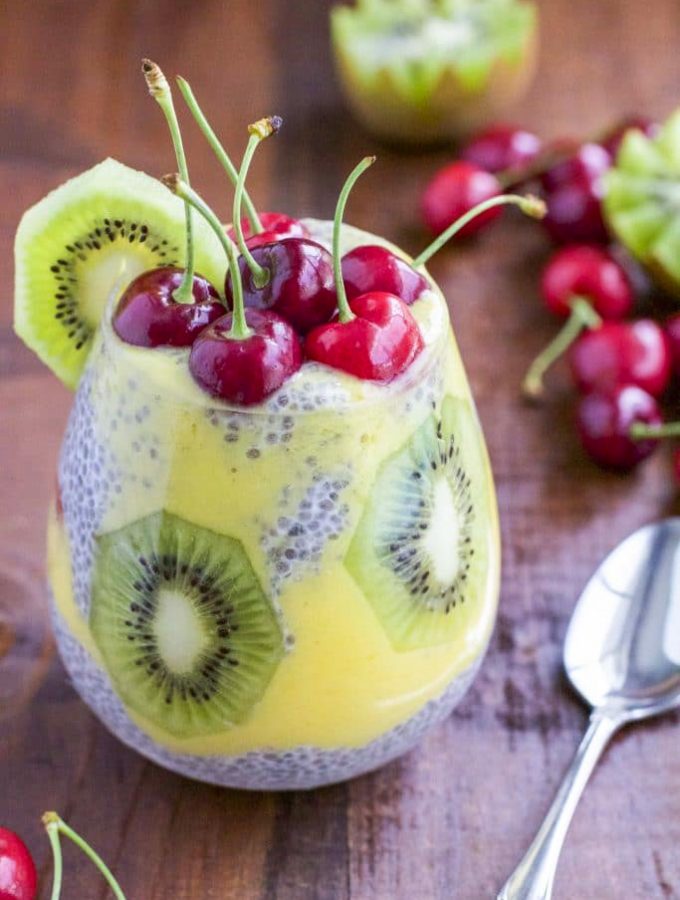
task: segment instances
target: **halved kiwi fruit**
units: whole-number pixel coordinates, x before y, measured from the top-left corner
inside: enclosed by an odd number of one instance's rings
[[[492,531],[488,501],[485,497],[484,451],[475,412],[466,401],[446,396],[439,415],[433,412],[403,448],[381,466],[365,511],[352,540],[345,563],[373,607],[395,649],[403,651],[445,643],[464,633],[476,602],[484,590],[488,536]]]
[[[409,143],[421,143],[461,137],[496,117],[524,90],[533,74],[538,13],[534,4],[520,0],[372,0],[358,0],[354,6],[337,5],[331,12],[332,41],[339,77],[349,103],[362,123],[381,138]]]
[[[104,309],[112,293],[120,292],[142,271],[164,265],[182,265],[185,255],[185,229],[184,204],[155,179],[110,158],[55,189],[24,214],[15,239],[15,331],[69,388],[76,386]],[[217,238],[201,217],[193,216],[197,271],[217,285],[222,285],[227,264]]]
[[[669,118],[655,137],[648,137],[635,128],[626,134],[618,152],[615,165],[604,177],[604,211],[609,228],[624,245],[649,271],[662,288],[680,297],[680,109]]]
[[[263,694],[284,653],[284,636],[276,613],[262,589],[240,541],[207,530],[166,512],[156,513],[98,539],[90,620],[91,630],[119,696],[128,707],[176,737],[189,737],[222,731],[243,720]]]

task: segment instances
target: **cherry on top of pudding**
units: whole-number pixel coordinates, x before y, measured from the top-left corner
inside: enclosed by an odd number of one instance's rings
[[[184,270],[174,266],[165,266],[143,272],[129,284],[118,301],[113,317],[113,327],[120,338],[133,345],[145,347],[158,347],[162,346],[181,347],[190,346],[201,331],[224,314],[225,310],[213,285],[199,274],[194,275],[192,282],[192,302],[183,303],[176,300],[173,295],[183,282]]]
[[[253,259],[269,274],[266,282],[260,287],[242,254],[238,259],[242,282],[245,307],[253,309],[271,309],[289,322],[299,334],[305,334],[313,328],[331,319],[335,312],[337,300],[333,271],[332,256],[326,248],[309,238],[284,238],[251,247]],[[233,307],[233,291],[231,274],[227,273],[225,285],[225,296],[229,307]]]
[[[425,277],[414,269],[407,261],[387,248],[376,244],[356,246],[342,257],[342,275],[348,298],[350,302],[362,294],[374,291],[381,291],[395,295],[408,305],[414,303],[429,286]]]
[[[290,238],[305,238],[310,236],[309,232],[301,221],[280,212],[264,212],[259,214],[259,218],[263,231],[256,234],[248,217],[241,217],[241,227],[250,249],[276,241],[280,241]],[[227,230],[227,234],[235,243],[237,239],[234,227],[230,226]]]
[[[299,339],[289,322],[270,310],[245,309],[245,323],[252,332],[246,340],[240,340],[230,337],[233,319],[232,313],[225,315],[203,330],[194,341],[189,358],[189,370],[200,387],[215,397],[225,399],[243,406],[256,405],[280,388],[302,365],[302,352]]]

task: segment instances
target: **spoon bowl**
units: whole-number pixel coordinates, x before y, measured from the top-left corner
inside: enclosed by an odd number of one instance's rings
[[[641,528],[618,545],[603,561],[582,592],[568,628],[564,649],[564,664],[567,676],[575,689],[590,706],[619,712],[627,720],[647,718],[680,705],[680,517]]]

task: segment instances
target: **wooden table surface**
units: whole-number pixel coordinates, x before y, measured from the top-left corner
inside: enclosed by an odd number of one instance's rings
[[[578,591],[604,553],[639,524],[678,509],[667,453],[661,453],[634,477],[603,475],[583,459],[569,425],[572,405],[563,374],[552,376],[551,402],[536,410],[520,404],[517,387],[526,364],[554,328],[537,300],[537,272],[549,249],[540,229],[511,215],[476,243],[441,252],[431,267],[450,300],[453,321],[486,431],[498,486],[504,546],[504,572],[499,624],[483,671],[459,710],[407,757],[349,784],[297,795],[252,794],[215,789],[167,773],[120,745],[90,714],[70,686],[49,639],[44,585],[44,525],[60,439],[71,397],[12,334],[12,243],[20,212],[65,178],[109,155],[158,175],[174,167],[163,118],[145,92],[138,65],[144,55],[189,78],[230,148],[240,152],[247,122],[270,112],[284,116],[285,130],[257,156],[250,186],[261,207],[328,216],[345,173],[364,153],[376,151],[381,158],[352,198],[348,219],[416,250],[424,240],[416,221],[419,191],[446,153],[401,154],[378,147],[345,113],[332,73],[327,40],[327,4],[318,0],[172,0],[1,1],[0,10],[0,610],[0,785],[0,822],[22,832],[37,857],[47,897],[51,856],[38,819],[43,809],[54,808],[91,839],[119,876],[130,900],[241,898],[389,900],[393,898],[491,899],[534,833],[585,726],[586,712],[564,687],[560,667],[562,637]],[[680,99],[680,7],[677,0],[544,0],[540,72],[516,119],[547,136],[590,133],[632,109],[663,117]],[[663,900],[680,897],[680,732],[677,715],[621,734],[607,754],[583,799],[564,849],[556,887],[557,900]],[[186,122],[186,143],[196,183],[227,216],[230,196],[203,140]],[[81,854],[66,849],[66,897],[104,898],[107,893]]]

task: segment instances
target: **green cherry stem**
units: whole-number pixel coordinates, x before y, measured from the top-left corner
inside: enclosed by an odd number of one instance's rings
[[[182,179],[189,184],[188,169],[181,134],[169,84],[160,67],[148,58],[142,61],[142,69],[149,92],[162,109],[170,130],[177,163]],[[173,299],[181,303],[193,303],[193,284],[195,267],[193,237],[192,214],[189,204],[185,204],[186,234],[186,258],[184,275],[180,284],[173,292]]]
[[[356,181],[376,160],[376,156],[367,156],[361,160],[346,179],[339,196],[334,216],[332,242],[333,268],[339,314],[339,320],[344,323],[348,322],[355,318],[354,314],[350,308],[342,276],[340,245],[342,220],[349,195]]]
[[[238,170],[220,142],[197,101],[190,85],[183,77],[177,76],[177,83],[181,93],[194,119],[232,183],[235,187],[238,179]],[[259,234],[264,230],[252,200],[246,190],[244,190],[243,199],[245,210],[253,232]]]
[[[602,320],[593,308],[590,302],[584,297],[574,296],[570,302],[571,312],[568,319],[554,338],[536,358],[530,366],[522,383],[522,392],[527,399],[536,400],[543,394],[543,378],[547,370],[559,357],[563,355],[585,328],[594,329],[601,327]]]
[[[255,287],[262,288],[269,282],[271,275],[269,270],[257,263],[247,246],[243,231],[241,216],[241,210],[246,178],[256,149],[263,140],[275,133],[281,128],[282,121],[279,116],[263,118],[248,126],[249,138],[239,171],[234,196],[232,216],[232,221],[236,236],[239,249],[245,260],[252,274]]]
[[[635,440],[661,439],[671,437],[680,437],[680,422],[673,422],[656,425],[652,425],[640,422],[632,424],[630,431],[631,437]]]
[[[212,228],[226,253],[231,277],[233,297],[232,325],[228,337],[235,340],[244,340],[252,335],[252,331],[246,322],[241,275],[238,263],[238,249],[232,240],[228,237],[216,215],[199,195],[175,173],[164,176],[161,181],[170,191],[178,196],[198,211]]]
[[[62,820],[56,812],[45,812],[42,818],[52,847],[54,862],[54,876],[51,900],[59,900],[61,891],[62,873],[62,859],[59,835],[62,834],[70,840],[83,851],[100,872],[106,881],[117,900],[127,900],[120,886],[110,870],[103,860],[83,838]]]
[[[533,218],[539,219],[545,216],[547,209],[545,203],[540,199],[533,195],[501,194],[480,203],[468,211],[454,222],[414,259],[412,265],[417,268],[425,265],[434,254],[446,243],[471,221],[488,210],[502,205],[515,205],[525,214]]]

